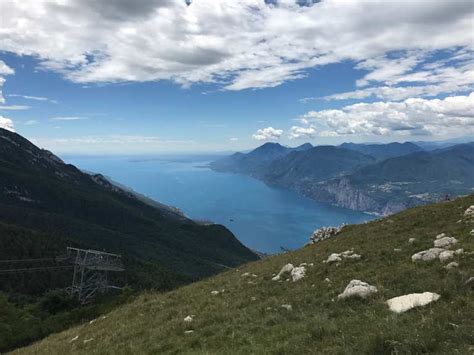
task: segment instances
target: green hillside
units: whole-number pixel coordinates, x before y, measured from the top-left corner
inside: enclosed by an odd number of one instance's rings
[[[14,352],[20,354],[58,354],[81,353],[85,354],[188,353],[213,354],[304,354],[308,353],[349,354],[419,353],[466,354],[474,350],[474,303],[472,285],[465,282],[474,275],[474,235],[474,216],[464,216],[465,209],[474,204],[474,194],[454,201],[410,209],[392,216],[365,224],[347,226],[335,237],[301,249],[255,262],[164,294],[146,293],[129,303],[92,321],[51,336],[29,347]],[[439,260],[428,262],[412,262],[411,256],[415,253],[432,247],[436,236],[442,232],[459,240],[454,249],[463,248],[465,253],[453,256],[459,266],[448,270]],[[384,301],[393,297],[426,291],[438,293],[441,297],[437,302],[399,314],[390,311]],[[338,296],[352,279],[362,280],[376,287],[379,292],[366,299],[338,300]],[[272,277],[288,262],[296,266],[306,262],[306,276],[298,281],[271,281]],[[361,256],[361,260],[345,259],[338,263],[323,263],[331,253],[339,253],[351,249]],[[184,322],[186,316],[193,316],[191,322]]]

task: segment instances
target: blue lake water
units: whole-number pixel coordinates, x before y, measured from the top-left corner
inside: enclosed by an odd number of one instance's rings
[[[321,226],[336,225],[344,223],[357,223],[373,219],[370,215],[345,209],[330,206],[316,202],[290,191],[268,187],[264,183],[243,175],[216,172],[204,167],[209,161],[209,157],[188,157],[139,158],[135,157],[66,157],[65,160],[81,169],[100,173],[160,202],[177,207],[192,219],[207,220],[222,224],[231,230],[242,243],[251,248],[268,253],[279,252],[281,247],[292,249],[304,246],[313,231]]]

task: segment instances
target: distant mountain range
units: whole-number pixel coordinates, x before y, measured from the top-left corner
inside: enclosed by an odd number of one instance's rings
[[[258,258],[259,257],[239,242],[231,232],[221,225],[201,225],[187,218],[176,209],[166,206],[112,183],[101,174],[89,175],[64,162],[49,151],[40,149],[18,134],[0,129],[0,259],[16,259],[53,257],[65,252],[65,246],[70,245],[122,254],[126,260],[127,281],[137,287],[167,288],[214,274],[220,271]],[[31,286],[36,277],[27,278],[13,276],[0,282],[0,290],[30,293],[48,289],[53,278],[42,276],[44,286]]]
[[[426,150],[416,144],[415,143],[363,144],[345,143],[339,146],[319,146],[313,147],[309,144],[294,148],[285,147],[277,143],[267,143],[247,154],[237,153],[209,164],[211,168],[217,171],[240,173],[252,176],[274,186],[289,188],[318,201],[352,209],[381,214],[390,214],[409,207],[439,200],[446,195],[461,195],[471,193],[474,188],[474,143],[458,144],[445,144],[442,149]]]

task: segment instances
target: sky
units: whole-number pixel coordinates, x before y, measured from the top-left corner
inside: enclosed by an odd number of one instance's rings
[[[380,1],[304,0],[143,0],[139,1],[117,0],[0,0],[0,127],[15,131],[42,147],[60,154],[147,154],[233,151],[250,149],[269,141],[294,146],[307,142],[315,144],[338,144],[344,142],[376,142],[438,140],[474,135],[474,2],[451,0]]]

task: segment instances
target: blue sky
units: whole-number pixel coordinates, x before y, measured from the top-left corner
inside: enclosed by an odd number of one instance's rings
[[[130,9],[130,4],[121,0],[113,0],[100,7],[93,1],[27,1],[21,6],[16,2],[8,0],[0,5],[0,11],[8,16],[0,25],[0,124],[16,131],[41,146],[59,153],[104,154],[153,154],[177,152],[205,152],[249,149],[270,140],[289,145],[298,145],[307,141],[317,144],[337,144],[345,141],[376,142],[443,139],[474,134],[473,85],[473,4],[468,2],[421,2],[413,4],[362,2],[357,5],[336,1],[324,1],[303,7],[290,0],[268,4],[258,0],[224,1],[195,0],[188,7],[179,0],[145,1]],[[328,15],[333,15],[334,21],[327,21]]]

